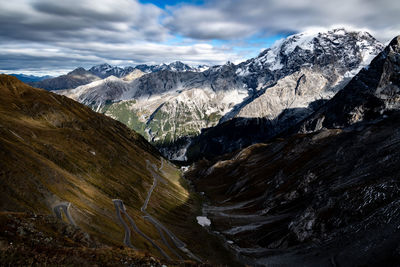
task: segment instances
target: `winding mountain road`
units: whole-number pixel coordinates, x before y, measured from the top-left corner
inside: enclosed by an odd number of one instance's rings
[[[125,230],[124,243],[127,246],[131,248],[135,249],[130,240],[131,236],[131,232],[129,227],[123,219],[121,215],[121,211],[125,213],[123,214],[126,214],[126,210],[122,200],[116,199],[112,199],[113,202],[116,210],[117,216],[120,222],[123,226]]]
[[[170,260],[171,258],[164,252],[162,248],[161,248],[150,238],[139,229],[134,221],[127,212],[122,200],[118,199],[113,199],[114,204],[117,210],[117,213],[118,217],[123,225],[125,229],[125,234],[124,243],[126,244],[128,243],[125,243],[127,236],[127,229],[129,232],[129,239],[130,239],[130,230],[129,228],[124,221],[123,221],[120,213],[122,212],[126,217],[130,223],[133,229],[140,235],[153,245],[166,259]],[[130,240],[129,240],[129,244],[130,244]]]
[[[62,220],[62,215],[61,211],[64,211],[64,213],[66,216],[66,217],[70,224],[76,226],[76,225],[69,212],[69,207],[70,209],[71,203],[69,202],[63,202],[53,207],[53,210],[57,218],[60,218],[58,219]]]
[[[153,164],[146,160],[146,167],[148,171],[152,174],[153,178],[153,184],[149,190],[147,194],[146,198],[141,208],[141,212],[144,214],[143,218],[151,223],[157,230],[165,246],[175,255],[180,259],[183,260],[182,256],[173,249],[168,242],[164,234],[165,233],[171,240],[176,247],[182,251],[189,257],[199,262],[203,262],[199,258],[192,253],[186,248],[186,244],[179,239],[167,228],[156,219],[149,214],[146,210],[153,192],[159,181],[167,185],[167,181],[165,180],[159,175],[155,172],[158,171],[163,172],[162,169],[164,165],[164,161],[165,160],[161,159],[161,165],[159,169]],[[139,229],[134,221],[127,212],[122,200],[118,199],[113,199],[113,201],[117,214],[118,219],[124,228],[125,231],[124,244],[130,248],[134,248],[130,241],[131,237],[131,232],[129,227],[127,223],[122,219],[121,213],[123,213],[130,223],[134,231],[135,231],[155,247],[166,259],[170,260],[171,258],[166,254],[164,250],[160,247],[149,237],[145,234]]]
[[[141,206],[141,211],[145,214],[144,218],[153,224],[157,229],[164,243],[168,248],[171,252],[178,256],[179,259],[183,259],[169,244],[162,233],[163,230],[169,237],[172,241],[176,247],[182,251],[191,258],[197,261],[202,262],[199,258],[192,253],[186,248],[186,244],[178,238],[167,228],[156,219],[149,214],[146,210],[151,196],[154,190],[157,185],[157,181],[159,180],[164,183],[167,183],[164,179],[155,172],[157,169],[155,165],[146,160],[146,165],[148,172],[149,170],[153,177],[153,184],[148,193],[145,201],[142,207]],[[162,170],[164,163],[162,158],[161,160],[161,167],[157,170],[162,172]]]

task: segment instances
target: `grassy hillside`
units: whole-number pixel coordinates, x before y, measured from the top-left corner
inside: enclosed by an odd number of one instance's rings
[[[157,229],[150,223],[143,219],[143,214],[140,210],[153,183],[153,177],[146,167],[146,160],[158,167],[161,167],[161,158],[158,152],[142,137],[129,129],[123,124],[103,115],[94,112],[89,108],[65,97],[30,87],[10,76],[0,74],[0,189],[2,193],[0,197],[0,211],[15,212],[32,212],[38,214],[53,214],[53,207],[64,202],[71,202],[70,213],[77,226],[100,242],[110,246],[121,246],[124,238],[124,229],[118,221],[115,208],[112,199],[122,199],[129,214],[139,228],[157,244],[172,258],[177,258],[163,243]],[[182,240],[194,254],[206,261],[217,262],[225,261],[227,257],[215,238],[211,236],[195,222],[195,216],[199,211],[199,201],[182,185],[179,170],[173,165],[165,161],[162,171],[157,172],[167,182],[156,187],[150,199],[147,211],[162,222]],[[138,249],[147,251],[162,259],[160,252],[141,236],[132,231],[131,243]],[[181,253],[184,260],[189,258]],[[192,236],[197,236],[195,241]]]

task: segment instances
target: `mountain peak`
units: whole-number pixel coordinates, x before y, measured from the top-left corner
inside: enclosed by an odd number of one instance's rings
[[[391,110],[396,110],[400,109],[400,44],[400,36],[396,36],[380,54],[373,59],[370,65],[364,68],[338,93],[329,101],[311,116],[301,123],[300,130],[296,129],[296,131],[305,132],[312,132],[324,128],[331,128],[346,127],[358,122],[365,121],[370,121],[381,118],[384,113]]]
[[[91,69],[105,69],[112,68],[112,67],[111,65],[107,63],[102,63],[104,64],[99,64],[92,67]]]
[[[373,57],[383,50],[384,46],[367,32],[350,31],[343,28],[331,29],[333,30],[319,31],[311,30],[289,36],[276,42],[273,46],[263,51],[255,58],[242,63],[237,73],[240,76],[246,76],[262,72],[278,73],[279,77],[298,70],[302,67],[311,67],[315,66],[322,67],[333,67],[343,74],[350,70],[349,76],[353,76],[359,71],[359,67],[363,67],[369,64]],[[256,87],[260,84],[254,84],[249,87]],[[278,76],[275,74],[270,76]]]
[[[133,70],[133,69],[129,67],[123,68],[125,69],[116,66],[112,66],[107,63],[103,63],[105,64],[96,65],[90,68],[89,71],[90,72],[95,75],[101,78],[105,78],[111,76],[111,75],[115,76],[119,78],[124,76],[126,75]]]
[[[83,68],[83,67],[79,67],[77,68],[67,74],[70,75],[80,75],[85,74],[87,73],[86,69]]]
[[[175,61],[173,62],[172,62],[168,65],[178,65],[180,66],[187,65],[180,61]]]

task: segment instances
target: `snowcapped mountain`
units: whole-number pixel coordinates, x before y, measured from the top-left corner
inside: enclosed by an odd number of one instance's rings
[[[223,120],[224,122],[234,116],[243,117],[264,117],[267,113],[272,120],[284,109],[305,107],[317,98],[330,99],[352,77],[368,64],[385,47],[367,32],[348,32],[343,29],[333,29],[335,30],[319,33],[307,32],[294,35],[279,41],[272,47],[262,52],[257,58],[251,59],[239,65],[236,73],[243,78],[248,87],[256,90],[266,90],[263,94],[257,94],[257,98],[262,97],[254,104],[247,104],[244,111],[237,110],[237,114],[232,114]],[[298,93],[290,97],[283,95],[277,101],[283,106],[279,108],[269,99],[274,90],[265,89],[282,78],[293,74],[293,77],[289,78],[279,84],[286,83],[285,88],[290,88],[287,93],[296,91]],[[259,102],[263,102],[263,108],[259,109]],[[274,110],[268,109],[267,106],[273,106]],[[303,86],[303,90],[299,90],[298,86]],[[288,85],[289,79],[293,85]],[[310,84],[307,80],[313,80]],[[261,112],[257,115],[257,109]]]
[[[91,67],[88,71],[101,78],[106,78],[110,76],[114,76],[120,78],[127,75],[135,69],[132,67],[127,67],[123,68],[115,66],[111,66],[111,65],[105,63],[105,64],[98,65]]]
[[[372,121],[386,116],[385,113],[400,109],[400,36],[394,38],[381,54],[374,59],[369,66],[362,69],[348,84],[348,85],[318,110],[300,124],[297,130],[303,133],[318,131],[324,128],[343,128],[364,121]]]
[[[239,64],[236,72],[243,80],[245,84],[252,89],[250,97],[233,109],[222,118],[219,125],[204,132],[189,148],[190,154],[195,150],[199,154],[215,155],[215,153],[226,153],[272,137],[287,129],[308,116],[326,101],[330,99],[349,82],[351,78],[363,68],[369,64],[373,57],[383,50],[383,45],[366,32],[348,32],[343,29],[337,29],[321,33],[303,33],[294,35],[278,42],[271,48],[264,51],[257,57],[246,62]],[[254,135],[248,135],[246,130],[250,124]],[[229,128],[235,135],[225,134]]]
[[[163,148],[166,154],[178,158],[185,158],[176,151],[185,152],[179,140],[198,135],[206,127],[218,126],[209,130],[219,134],[212,134],[214,140],[224,144],[220,154],[253,143],[252,137],[245,134],[249,119],[257,118],[256,123],[251,122],[252,126],[265,128],[263,138],[271,136],[293,125],[310,114],[325,101],[331,98],[362,68],[369,64],[369,61],[383,49],[383,45],[366,32],[353,32],[342,29],[336,29],[319,33],[308,32],[293,35],[276,43],[273,47],[265,50],[257,57],[236,65],[229,62],[223,65],[210,67],[204,70],[202,66],[196,69],[179,62],[154,66],[139,65],[134,68],[142,72],[131,80],[115,78],[82,86],[62,93],[126,123]],[[202,138],[202,133],[199,138],[192,142],[191,151],[206,152],[210,147],[208,138]],[[226,123],[233,123],[234,127],[228,126],[236,134],[234,139],[226,139],[227,134],[223,131],[219,132]],[[97,70],[106,73],[114,68],[107,64]],[[199,99],[192,100],[188,95],[194,95]],[[180,143],[177,148],[173,142]],[[241,138],[250,138],[245,142]],[[183,147],[187,146],[188,142],[184,142]]]
[[[247,86],[254,89],[258,89],[265,85],[268,81],[275,80],[294,72],[298,71],[301,67],[312,67],[314,66],[335,68],[336,71],[342,75],[353,76],[363,67],[369,64],[373,57],[383,49],[383,45],[380,43],[367,32],[352,32],[341,28],[323,32],[312,32],[312,31],[296,34],[276,42],[271,48],[265,50],[257,57],[242,63],[238,65],[237,74],[245,79]],[[354,71],[348,73],[349,70]]]
[[[211,67],[207,65],[198,65],[196,66],[192,66],[192,69],[198,72],[202,72],[207,70]]]
[[[179,61],[176,61],[169,64],[149,65],[143,64],[135,66],[135,69],[138,69],[146,73],[159,72],[157,71],[167,70],[177,72],[184,72],[189,71],[196,72],[200,72],[204,71],[208,69],[208,65],[201,65],[195,66],[193,67]]]

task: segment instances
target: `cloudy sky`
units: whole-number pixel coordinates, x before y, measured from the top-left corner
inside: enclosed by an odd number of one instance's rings
[[[227,61],[238,62],[257,55],[261,50],[270,46],[277,40],[291,34],[311,29],[326,29],[343,26],[353,29],[366,30],[381,41],[386,42],[400,33],[400,1],[396,0],[209,0],[189,0],[185,1],[171,0],[48,0],[0,0],[0,72],[40,74],[61,74],[80,66],[87,68],[93,65],[107,62],[113,65],[125,66],[145,63],[150,64],[166,63],[179,60],[189,64],[222,64]]]

